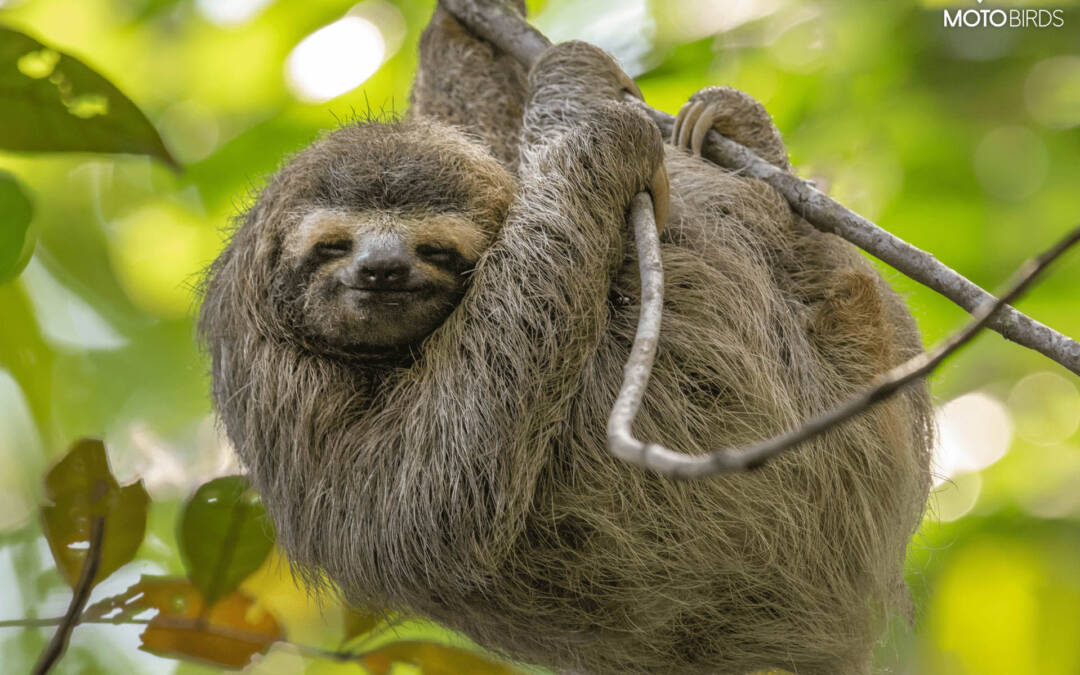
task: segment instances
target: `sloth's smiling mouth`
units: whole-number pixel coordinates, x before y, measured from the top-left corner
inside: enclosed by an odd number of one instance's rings
[[[350,296],[358,300],[379,300],[377,301],[391,300],[397,298],[405,298],[414,297],[421,292],[422,289],[377,289],[355,288],[350,288],[345,292]]]
[[[345,296],[349,301],[358,305],[377,305],[396,306],[419,301],[434,295],[434,290],[426,285],[409,288],[380,289],[358,288],[349,287],[345,289]]]

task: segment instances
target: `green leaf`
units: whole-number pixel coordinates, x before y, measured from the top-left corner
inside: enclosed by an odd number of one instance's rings
[[[208,605],[232,591],[262,564],[273,548],[274,541],[272,527],[257,494],[250,490],[246,479],[241,476],[230,476],[216,479],[202,485],[188,501],[181,516],[179,537],[180,551],[192,583],[201,591]]]
[[[19,151],[131,153],[154,156],[175,167],[179,166],[168,151],[156,130],[137,106],[107,80],[75,58],[52,49],[22,33],[6,27],[0,27],[0,148]]]
[[[149,496],[140,481],[121,488],[110,471],[103,443],[97,439],[81,439],[75,443],[66,456],[50,470],[45,479],[46,504],[41,507],[43,530],[61,575],[71,587],[78,581],[89,545],[91,520],[99,515],[105,518],[101,560],[94,583],[99,582],[133,558],[144,537]]]
[[[32,204],[12,175],[0,170],[0,284],[17,276],[28,261],[33,248],[33,237],[29,236],[29,228],[32,218]]]

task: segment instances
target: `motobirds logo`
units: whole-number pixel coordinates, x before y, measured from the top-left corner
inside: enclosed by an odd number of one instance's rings
[[[1059,28],[1064,26],[1064,9],[1012,8],[997,8],[982,7],[972,8],[943,9],[944,25],[947,28]],[[977,0],[981,5],[983,0]]]

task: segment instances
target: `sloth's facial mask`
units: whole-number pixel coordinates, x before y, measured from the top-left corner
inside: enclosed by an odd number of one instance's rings
[[[399,214],[383,212],[358,212],[318,209],[306,215],[286,237],[283,261],[292,276],[294,317],[301,331],[341,349],[377,350],[410,345],[420,341],[444,321],[463,296],[469,272],[488,243],[488,237],[469,220],[454,214]]]

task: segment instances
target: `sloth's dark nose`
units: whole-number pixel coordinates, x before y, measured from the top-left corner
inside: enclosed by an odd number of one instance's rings
[[[409,282],[412,263],[408,250],[401,242],[391,241],[377,241],[361,246],[355,258],[353,267],[355,271],[354,281],[357,288],[368,290],[396,290],[404,288]]]

